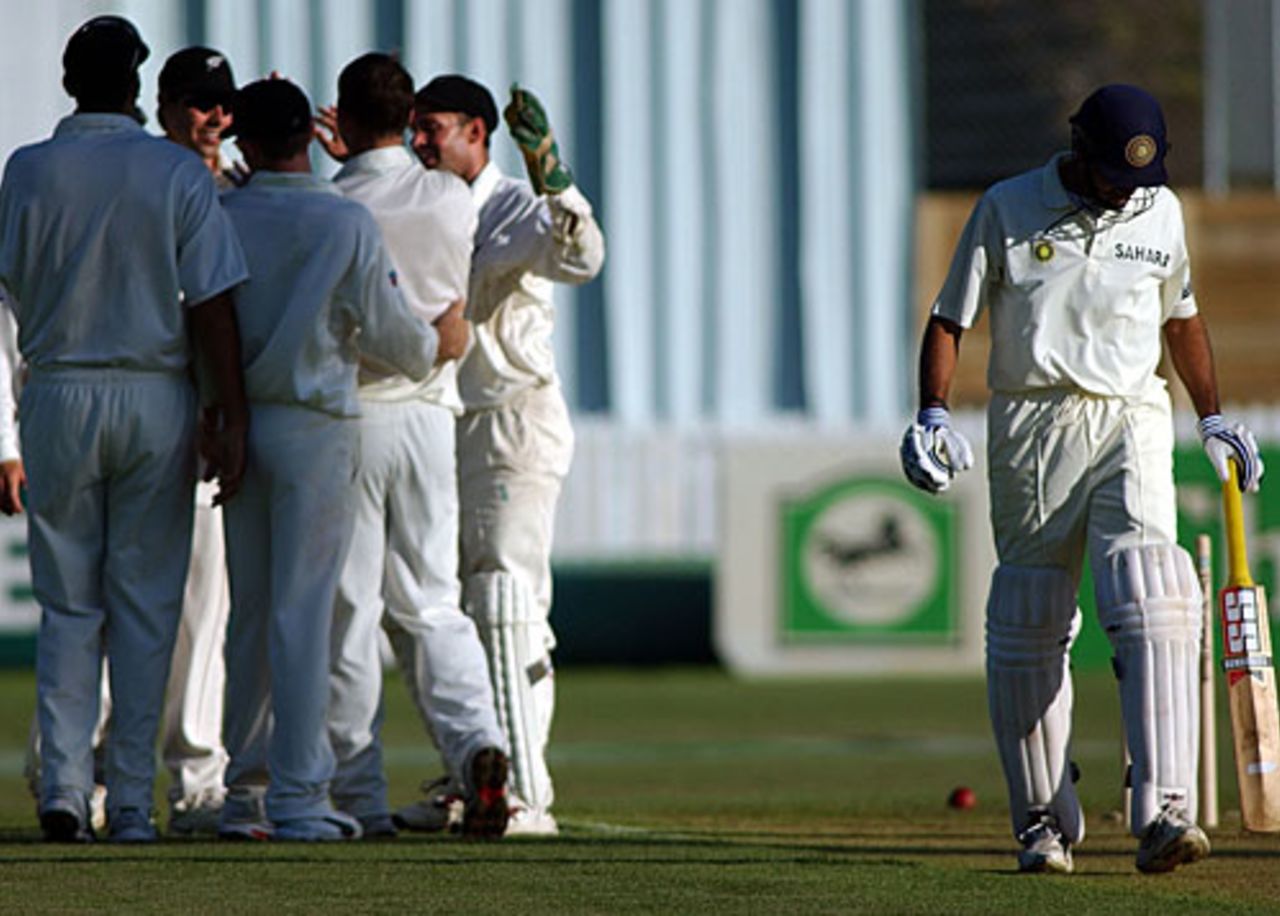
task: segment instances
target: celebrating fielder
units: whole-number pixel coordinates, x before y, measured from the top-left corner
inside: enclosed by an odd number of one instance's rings
[[[441,362],[424,382],[415,382],[366,360],[360,374],[361,440],[353,540],[338,588],[334,619],[330,733],[338,763],[332,793],[339,807],[361,820],[367,836],[395,835],[388,808],[380,738],[382,673],[377,633],[384,616],[415,703],[465,799],[462,830],[468,836],[501,836],[507,824],[505,737],[498,725],[486,657],[473,622],[462,612],[458,568],[458,506],[454,424],[462,406],[457,394],[456,361]],[[424,320],[433,321],[452,307],[460,313],[470,267],[476,215],[469,188],[455,174],[425,170],[406,149],[403,136],[413,105],[413,82],[407,71],[389,55],[369,52],[346,66],[339,79],[338,108],[320,113],[331,134],[319,133],[329,151],[350,156],[334,180],[343,193],[367,206],[381,228],[405,300]]]
[[[468,297],[468,315],[474,323],[475,344],[458,371],[459,388],[466,411],[457,426],[461,514],[461,561],[464,608],[475,621],[488,652],[499,718],[511,748],[512,815],[507,834],[555,834],[558,828],[550,810],[554,794],[545,756],[554,706],[553,633],[548,620],[551,602],[550,554],[555,505],[572,456],[573,436],[554,363],[552,281],[582,284],[597,275],[604,261],[604,240],[587,201],[558,157],[558,148],[543,109],[529,92],[515,88],[505,117],[525,159],[531,183],[507,178],[489,158],[489,142],[498,122],[496,104],[487,89],[466,77],[450,75],[434,78],[415,98],[413,147],[427,168],[449,170],[468,182],[479,212]]]
[[[328,794],[335,761],[327,733],[330,631],[335,592],[350,539],[354,506],[352,488],[359,453],[357,371],[363,353],[410,379],[425,379],[438,360],[460,356],[467,335],[441,318],[438,333],[408,309],[399,294],[377,225],[364,207],[343,198],[330,182],[312,176],[308,151],[312,133],[312,111],[304,93],[286,79],[254,82],[237,93],[234,107],[237,142],[254,174],[247,184],[225,196],[225,208],[242,241],[253,278],[235,297],[243,333],[246,390],[254,411],[243,494],[226,509],[225,522],[232,605],[227,636],[227,684],[224,738],[230,757],[220,833],[232,837],[330,841],[360,836],[360,822],[332,808]]]
[[[1111,642],[1132,766],[1131,832],[1140,839],[1136,865],[1143,872],[1163,872],[1208,855],[1209,842],[1195,822],[1198,733],[1197,662],[1201,637],[1200,593],[1192,561],[1176,543],[1171,410],[1164,380],[1156,375],[1162,339],[1198,413],[1205,449],[1223,480],[1230,460],[1239,463],[1241,485],[1255,490],[1263,470],[1252,435],[1221,417],[1208,337],[1192,291],[1180,203],[1165,183],[1166,126],[1157,100],[1136,86],[1108,85],[1093,92],[1071,119],[1071,149],[1039,168],[997,184],[982,197],[969,220],[924,334],[920,364],[920,412],[901,443],[903,468],[913,485],[938,493],[973,462],[968,443],[950,425],[946,402],[963,331],[989,310],[992,340],[988,377],[988,455],[992,522],[998,557],[987,606],[988,705],[1005,774],[1021,871],[1071,872],[1071,847],[1083,840],[1084,824],[1069,761],[1072,691],[1068,654],[1080,624],[1076,595],[1086,550],[1094,577],[1100,621]]]

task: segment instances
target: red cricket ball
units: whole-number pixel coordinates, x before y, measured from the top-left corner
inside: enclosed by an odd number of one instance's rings
[[[970,788],[966,786],[959,786],[952,790],[947,801],[950,808],[961,810],[968,810],[976,807],[977,799],[975,792]]]

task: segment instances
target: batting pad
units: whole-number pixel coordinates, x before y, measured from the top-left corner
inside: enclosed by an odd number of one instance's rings
[[[1069,651],[1080,626],[1074,579],[1062,568],[1001,565],[994,571],[987,609],[986,639],[989,710],[1008,789],[1013,830],[1016,837],[1047,813],[1052,816],[1067,842],[1078,843],[1084,838],[1084,820],[1072,778],[1069,760],[1073,690],[1068,662]]]
[[[511,751],[511,780],[513,792],[533,808],[548,809],[552,802],[552,785],[545,761],[545,750],[554,703],[552,666],[544,635],[547,629],[533,594],[520,577],[507,572],[489,572],[470,576],[463,582],[463,605],[476,623],[487,655],[494,688],[498,724],[507,736]]]
[[[1107,556],[1102,574],[1095,573],[1099,617],[1115,652],[1113,663],[1120,686],[1121,707],[1132,764],[1131,832],[1138,837],[1166,802],[1182,808],[1193,821],[1197,816],[1196,773],[1199,743],[1198,665],[1202,632],[1201,592],[1191,556],[1177,545],[1160,544],[1122,550]]]

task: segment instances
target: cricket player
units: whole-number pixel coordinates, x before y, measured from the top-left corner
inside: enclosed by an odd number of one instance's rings
[[[338,765],[331,792],[337,806],[360,820],[366,836],[394,836],[396,829],[389,810],[380,736],[382,671],[378,639],[379,623],[386,615],[413,699],[466,800],[461,832],[468,836],[501,837],[508,821],[506,741],[498,723],[486,656],[473,622],[462,612],[458,566],[458,504],[454,425],[463,408],[456,388],[456,361],[441,362],[424,381],[413,381],[377,362],[365,360],[360,371],[360,460],[355,486],[355,526],[351,547],[339,582],[334,618],[329,729]],[[340,75],[338,109],[321,112],[319,138],[346,162],[333,180],[346,196],[367,206],[381,229],[405,302],[428,323],[465,297],[477,216],[468,185],[452,173],[425,170],[404,145],[415,93],[411,76],[391,55],[370,52],[349,64]]]
[[[243,493],[224,513],[232,603],[226,647],[227,676],[224,739],[230,758],[220,833],[229,837],[336,841],[360,836],[360,821],[330,807],[329,791],[335,763],[327,732],[331,624],[336,588],[353,529],[353,489],[359,453],[357,371],[362,355],[409,379],[423,380],[440,360],[461,356],[468,335],[459,306],[446,311],[433,328],[406,307],[375,221],[363,206],[343,198],[331,182],[312,176],[308,150],[312,134],[312,110],[304,94],[287,79],[267,79],[246,86],[236,94],[234,132],[252,176],[246,185],[224,196],[224,205],[245,249],[252,278],[234,297],[242,331],[246,386],[253,412]]]
[[[226,755],[221,743],[223,672],[222,649],[229,605],[220,508],[212,504],[218,488],[212,482],[197,483],[191,557],[161,723],[162,756],[169,773],[170,833],[174,835],[215,834],[222,801]],[[220,191],[233,187],[243,174],[221,155],[221,132],[230,122],[230,97],[235,89],[230,67],[223,55],[209,48],[191,47],[168,57],[159,75],[158,120],[167,138],[200,155]],[[4,457],[17,451],[17,435],[11,412],[2,409],[9,390],[0,391],[0,480],[17,499],[16,475],[23,473],[20,460],[8,465]],[[27,752],[26,775],[34,793],[39,798],[39,728],[34,722]],[[104,677],[94,756],[100,759],[109,724],[110,706],[109,678]],[[97,785],[91,800],[91,821],[97,830],[105,824],[104,791]],[[6,502],[7,493],[0,493],[0,511],[21,511],[20,503]],[[14,374],[0,374],[0,384]]]
[[[227,757],[221,738],[225,668],[222,655],[230,604],[221,509],[215,505],[212,485],[202,482],[197,488],[191,557],[181,618],[172,660],[162,723],[162,756],[171,778],[168,794],[170,805],[169,833],[177,835],[216,835],[224,793],[223,780]],[[222,192],[242,184],[247,174],[222,153],[222,132],[232,123],[231,102],[236,87],[228,59],[217,50],[196,45],[171,54],[160,71],[157,118],[167,138],[197,153]]]
[[[37,656],[38,719],[41,736],[40,822],[47,841],[72,842],[91,840],[88,805],[94,785],[93,747],[103,655],[109,659],[114,729],[105,757],[109,838],[121,842],[149,842],[157,836],[151,820],[155,738],[181,605],[190,547],[197,448],[197,403],[190,377],[192,341],[210,377],[214,397],[200,426],[200,449],[221,482],[220,502],[235,496],[243,471],[247,411],[238,357],[239,341],[229,291],[247,278],[244,258],[208,172],[194,154],[141,130],[138,68],[150,52],[132,24],[118,16],[100,16],[86,22],[69,39],[63,57],[63,85],[76,102],[75,113],[61,121],[50,140],[19,149],[8,162],[0,192],[0,284],[17,319],[20,351],[30,374],[21,396],[22,456],[27,475],[29,544],[34,588],[42,611]]]
[[[489,157],[489,142],[498,125],[496,104],[486,88],[463,75],[433,78],[415,97],[413,148],[427,168],[452,172],[468,182],[479,213],[467,300],[476,341],[457,372],[465,412],[457,427],[461,523],[461,571],[464,609],[475,621],[488,654],[498,712],[511,752],[512,812],[507,834],[552,835],[559,831],[551,811],[554,790],[545,760],[554,706],[553,632],[548,619],[551,603],[550,557],[555,505],[573,453],[573,434],[554,362],[552,282],[585,283],[598,274],[604,261],[604,239],[588,203],[560,159],[555,138],[541,104],[527,91],[515,87],[505,117],[526,161],[529,183],[504,176]],[[448,796],[447,787],[399,814],[405,822],[429,827]]]
[[[912,484],[936,494],[973,463],[970,446],[949,423],[946,401],[963,331],[989,311],[992,341],[989,366],[988,453],[992,523],[998,558],[987,605],[987,667],[990,714],[1008,787],[1020,871],[1071,872],[1071,848],[1084,838],[1084,822],[1069,763],[1072,695],[1069,651],[1081,623],[1075,599],[1086,554],[1094,577],[1099,618],[1112,644],[1125,731],[1132,758],[1131,832],[1140,840],[1136,863],[1142,872],[1162,872],[1207,856],[1209,841],[1195,822],[1201,596],[1191,558],[1177,545],[1170,403],[1164,380],[1156,375],[1162,340],[1193,402],[1207,454],[1225,481],[1230,460],[1239,463],[1241,486],[1256,491],[1263,469],[1252,434],[1222,418],[1206,326],[1193,295],[1180,203],[1166,184],[1166,129],[1161,107],[1149,93],[1129,85],[1106,85],[1088,97],[1071,119],[1071,148],[1040,167],[989,188],[969,219],[924,334],[920,364],[920,411],[901,443],[902,466]]]

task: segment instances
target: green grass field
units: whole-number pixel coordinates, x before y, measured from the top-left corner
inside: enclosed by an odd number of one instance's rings
[[[450,838],[405,836],[393,842],[314,846],[171,841],[147,848],[43,846],[19,769],[34,688],[30,673],[0,672],[0,697],[9,713],[0,724],[0,912],[280,912],[685,913],[751,913],[1280,912],[1280,836],[1251,836],[1240,831],[1226,719],[1220,717],[1223,826],[1212,832],[1213,858],[1166,876],[1141,876],[1132,868],[1135,843],[1118,823],[1120,753],[1117,705],[1110,676],[1092,674],[1077,681],[1077,752],[1090,835],[1076,853],[1077,874],[1070,877],[1016,875],[1000,774],[986,722],[984,687],[979,679],[740,683],[712,669],[606,671],[563,669],[553,755],[562,837],[475,845]],[[412,798],[419,780],[438,772],[399,682],[389,681],[387,740],[395,804]],[[950,790],[961,783],[975,788],[980,802],[972,812],[951,811],[944,803]]]

